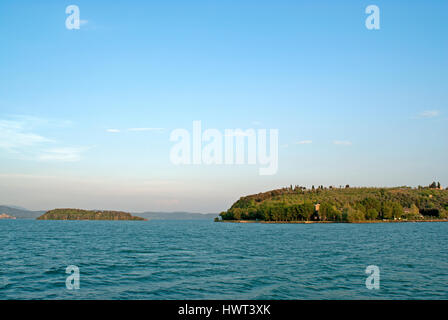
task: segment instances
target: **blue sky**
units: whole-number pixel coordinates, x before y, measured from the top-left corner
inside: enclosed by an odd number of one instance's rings
[[[69,207],[132,210],[218,212],[226,209],[241,196],[293,184],[306,185],[332,185],[383,186],[428,184],[434,179],[448,185],[447,152],[448,96],[448,1],[441,1],[172,1],[0,1],[0,203],[19,205],[34,209]],[[279,167],[276,176],[259,176],[257,166],[175,166],[170,161],[170,132],[177,128],[191,129],[193,120],[201,120],[203,128],[279,129]],[[367,30],[365,9],[370,3],[380,7],[381,30]],[[79,30],[67,30],[65,8],[72,3],[80,8],[81,26]]]

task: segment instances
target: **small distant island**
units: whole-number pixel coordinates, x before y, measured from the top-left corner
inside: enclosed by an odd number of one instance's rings
[[[9,214],[3,213],[1,214],[0,215],[0,219],[16,219],[16,217],[8,215]]]
[[[120,211],[108,211],[92,210],[70,209],[55,209],[47,212],[37,218],[37,220],[131,220],[144,221],[148,220],[141,217],[133,216],[129,213]]]
[[[228,210],[221,213],[214,221],[219,222],[253,222],[276,223],[351,222],[393,222],[416,221],[448,221],[448,190],[441,187],[440,183],[433,182],[430,186],[413,188],[407,186],[388,188],[361,187],[353,188],[348,185],[336,187],[332,186],[328,187],[321,186],[308,189],[297,185],[248,196],[242,197],[231,206]]]

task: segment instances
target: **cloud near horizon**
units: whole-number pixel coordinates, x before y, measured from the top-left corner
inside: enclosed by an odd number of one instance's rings
[[[296,142],[296,144],[302,145],[305,144],[312,144],[312,140],[304,140]]]
[[[161,131],[165,129],[163,128],[154,128],[148,127],[150,128],[129,128],[128,131],[138,132],[147,131]]]
[[[418,115],[418,118],[432,118],[436,117],[440,115],[440,111],[438,110],[426,110],[424,111]]]
[[[31,132],[25,128],[25,123],[22,121],[4,120],[0,120],[0,148],[12,152],[17,153],[21,149],[25,147],[31,147],[53,141],[38,134]]]
[[[332,142],[334,143],[332,144],[343,146],[351,146],[352,144],[352,142],[350,141],[337,140]]]
[[[81,153],[86,150],[86,148],[62,146],[59,142],[35,132],[35,127],[52,126],[63,127],[67,125],[68,121],[63,121],[59,123],[57,121],[25,116],[16,116],[11,119],[0,119],[0,151],[3,151],[17,158],[29,160],[45,160],[68,161],[79,161]]]
[[[55,161],[72,162],[76,162],[81,160],[81,153],[87,150],[87,148],[73,148],[67,147],[65,148],[56,148],[44,150],[43,151],[38,157],[39,160],[44,161]]]
[[[138,132],[155,131],[163,131],[164,129],[164,128],[146,127],[142,127],[140,128],[129,128],[124,130],[125,131],[134,132]],[[123,131],[123,130],[114,128],[113,128],[106,129],[106,132],[113,133],[119,133]]]

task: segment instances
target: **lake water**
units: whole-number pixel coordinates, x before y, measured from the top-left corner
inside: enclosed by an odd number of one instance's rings
[[[217,223],[210,221],[62,221],[0,220],[0,299],[448,299],[448,223],[320,224],[251,224]],[[380,268],[380,290],[367,290],[365,268],[373,264]],[[71,291],[66,288],[67,265],[77,265],[80,271],[80,289]]]

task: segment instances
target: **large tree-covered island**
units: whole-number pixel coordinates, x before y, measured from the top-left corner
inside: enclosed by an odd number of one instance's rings
[[[147,220],[138,216],[133,216],[129,213],[120,211],[106,211],[92,210],[70,209],[55,209],[47,212],[41,216],[36,219],[39,220],[135,220],[142,221]]]
[[[406,187],[382,188],[352,188],[348,186],[342,187],[313,187],[309,189],[299,186],[284,188],[242,197],[226,211],[221,213],[214,221],[235,221],[288,222],[364,222],[397,221],[424,221],[433,220],[448,221],[448,190],[443,190],[439,184],[433,183],[429,186],[416,188]]]

